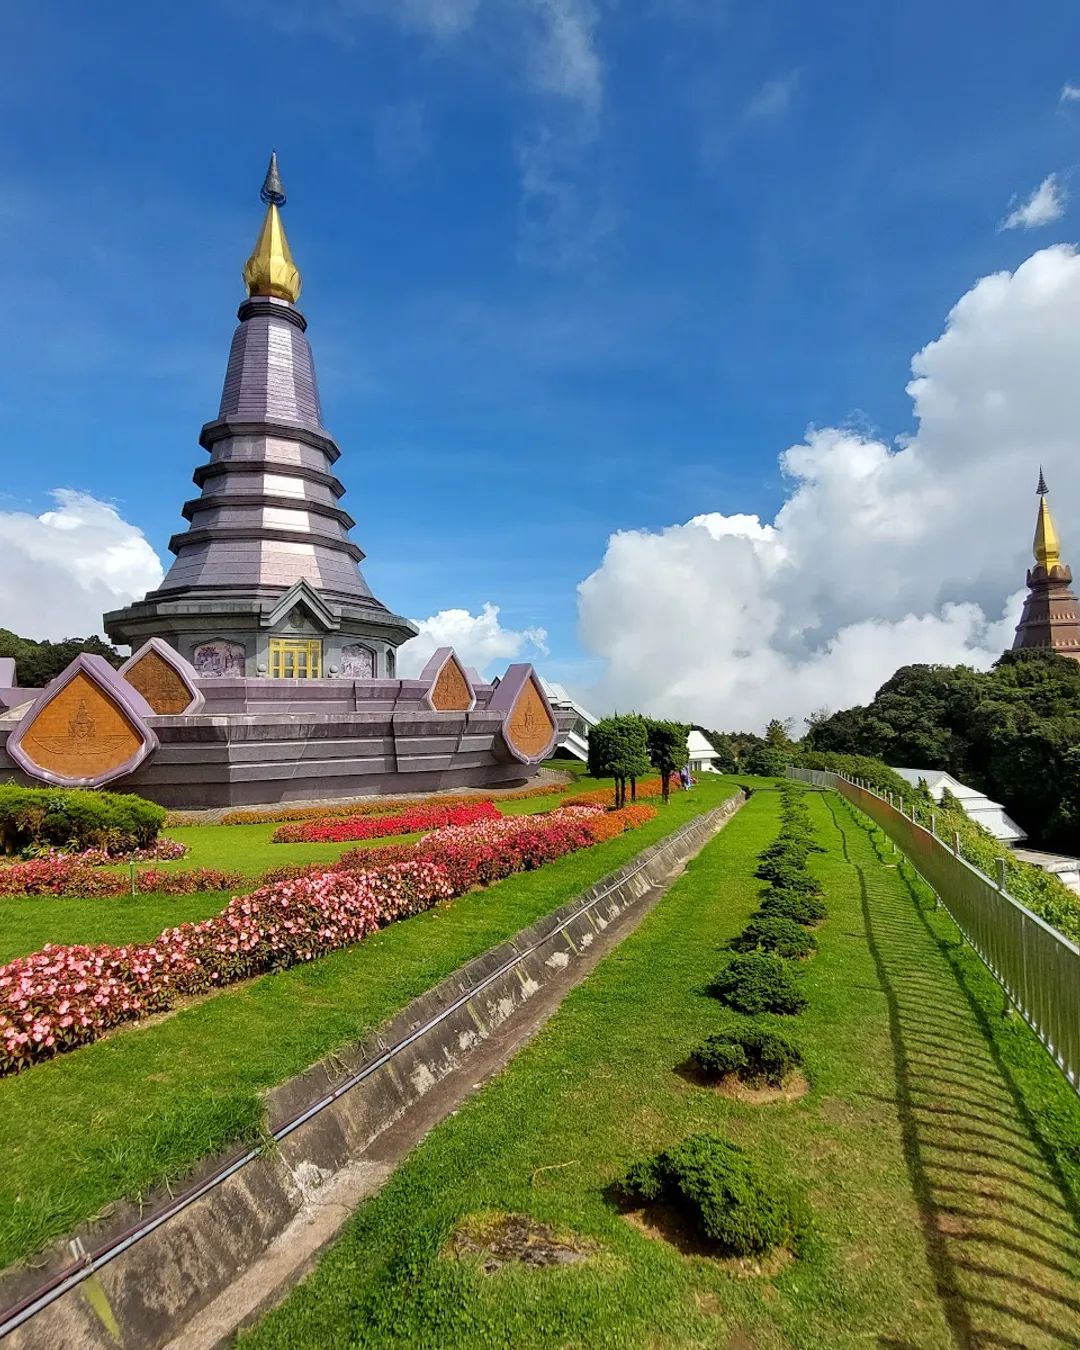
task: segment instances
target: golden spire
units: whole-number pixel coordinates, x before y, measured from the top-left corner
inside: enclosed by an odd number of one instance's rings
[[[1049,573],[1053,567],[1060,565],[1060,545],[1058,535],[1047,504],[1048,489],[1041,468],[1037,491],[1039,498],[1039,509],[1033,547],[1035,561]]]
[[[253,252],[245,265],[243,275],[249,296],[273,296],[295,304],[300,294],[302,280],[291,254],[278,209],[285,204],[286,198],[279,175],[275,150],[272,154],[260,196],[267,205],[267,212]]]

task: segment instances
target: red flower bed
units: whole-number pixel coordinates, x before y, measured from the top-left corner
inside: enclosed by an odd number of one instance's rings
[[[468,826],[449,826],[415,843],[377,850],[352,850],[334,867],[276,880],[249,895],[234,898],[218,916],[166,930],[152,943],[121,946],[46,946],[42,951],[0,967],[0,1073],[9,1073],[94,1040],[118,1024],[170,1007],[177,999],[272,969],[281,969],[356,942],[379,927],[472,889],[592,845],[611,819],[622,816],[624,827],[642,823],[645,806],[607,814],[601,808],[574,806],[542,816],[485,819]],[[159,888],[164,877],[175,879],[182,873],[141,874]],[[83,866],[87,879],[105,878],[109,874]]]
[[[283,824],[274,833],[272,842],[283,843],[308,842],[349,842],[440,829],[449,826],[466,826],[483,819],[502,819],[501,815],[490,800],[458,805],[433,804],[417,806],[393,815],[314,820],[299,824]]]
[[[0,866],[0,896],[72,896],[80,898],[109,898],[131,893],[131,879],[127,871],[109,871],[79,855],[53,855]],[[178,895],[234,889],[245,880],[243,872],[201,868],[168,871],[160,868],[147,868],[136,873],[135,888],[137,893],[159,893]]]

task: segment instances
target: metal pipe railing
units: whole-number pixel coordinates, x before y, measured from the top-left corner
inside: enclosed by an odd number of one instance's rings
[[[1006,891],[1004,867],[997,882],[960,856],[959,837],[954,835],[951,846],[869,787],[831,771],[788,768],[788,776],[816,787],[836,790],[876,824],[901,851],[938,898],[968,943],[993,975],[1074,1088],[1080,1093],[1080,949]]]

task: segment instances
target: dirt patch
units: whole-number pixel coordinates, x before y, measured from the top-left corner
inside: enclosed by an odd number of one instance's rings
[[[479,1257],[480,1270],[490,1274],[511,1263],[520,1263],[534,1268],[575,1265],[590,1259],[600,1251],[599,1244],[575,1234],[561,1233],[524,1215],[495,1213],[469,1216],[459,1224],[443,1253],[447,1258],[458,1259]]]
[[[747,1084],[733,1074],[712,1085],[718,1094],[747,1105],[765,1105],[780,1102],[793,1102],[805,1097],[810,1091],[810,1082],[802,1071],[797,1070],[787,1076],[780,1086]]]
[[[657,1204],[625,1212],[623,1217],[635,1229],[651,1239],[665,1242],[686,1257],[707,1259],[736,1278],[773,1277],[793,1262],[795,1257],[788,1249],[780,1248],[763,1256],[743,1257],[724,1257],[717,1249],[715,1244],[701,1235],[695,1224],[676,1206]]]
[[[797,1101],[809,1093],[811,1086],[807,1076],[800,1070],[795,1070],[778,1086],[762,1082],[746,1083],[736,1075],[728,1075],[718,1080],[712,1076],[703,1072],[694,1060],[689,1059],[675,1067],[675,1072],[689,1084],[711,1090],[720,1095],[747,1105],[765,1105],[781,1102]]]

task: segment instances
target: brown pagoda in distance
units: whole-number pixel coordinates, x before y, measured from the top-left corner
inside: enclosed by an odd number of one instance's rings
[[[1080,606],[1071,589],[1072,570],[1060,561],[1060,544],[1047,502],[1048,489],[1041,468],[1038,487],[1039,508],[1033,547],[1036,566],[1028,570],[1026,580],[1029,589],[1012,649],[1052,649],[1062,656],[1080,661]]]

